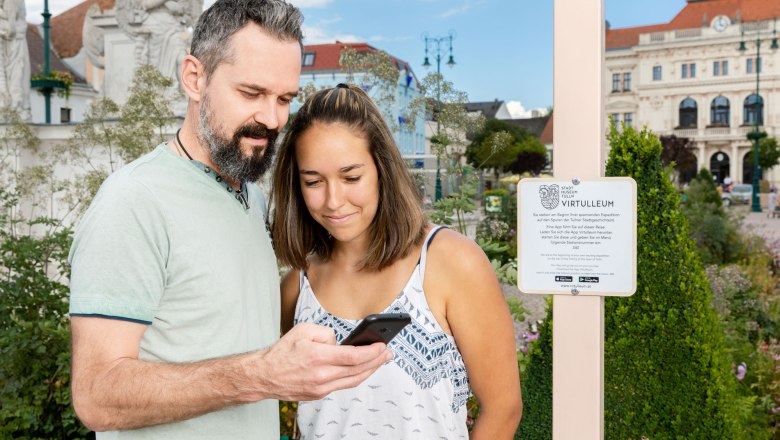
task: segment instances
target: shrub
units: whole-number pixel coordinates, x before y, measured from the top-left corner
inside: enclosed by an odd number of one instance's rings
[[[682,210],[687,219],[691,238],[695,241],[701,258],[704,264],[721,264],[733,262],[740,256],[742,249],[741,241],[738,232],[738,223],[736,219],[728,214],[724,209],[719,195],[709,173],[703,169],[691,183],[689,188],[686,192],[687,198]]]
[[[605,428],[608,439],[634,439],[643,436],[653,439],[677,439],[745,438],[737,414],[735,385],[725,350],[723,333],[710,302],[710,290],[694,243],[689,237],[687,222],[679,209],[680,200],[660,162],[661,144],[651,132],[626,126],[619,132],[613,125],[608,136],[611,148],[606,170],[607,176],[630,176],[636,180],[638,189],[637,233],[638,257],[637,292],[630,298],[605,298]]]
[[[56,438],[61,439],[84,438],[88,431],[78,422],[70,403],[70,339],[67,296],[69,291],[64,279],[67,273],[67,255],[72,235],[68,229],[36,237],[27,235],[11,235],[4,226],[0,231],[0,419],[0,438]]]
[[[538,339],[531,346],[528,352],[528,361],[522,380],[523,414],[520,426],[515,436],[516,439],[524,439],[545,440],[552,439],[552,324],[552,307],[548,303],[547,315],[539,329]]]

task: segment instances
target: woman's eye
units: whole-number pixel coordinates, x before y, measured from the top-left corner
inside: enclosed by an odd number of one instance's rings
[[[349,176],[345,178],[346,181],[351,183],[358,182],[361,178],[361,176]]]
[[[312,187],[316,185],[322,181],[319,180],[311,180],[307,181],[304,181],[304,186],[308,187]]]

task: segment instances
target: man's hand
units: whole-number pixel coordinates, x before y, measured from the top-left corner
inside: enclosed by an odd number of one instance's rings
[[[303,324],[295,327],[275,345],[261,351],[185,364],[152,363],[138,359],[141,339],[146,328],[143,324],[93,317],[73,317],[71,321],[73,338],[72,391],[74,406],[79,417],[86,426],[97,431],[129,429],[183,420],[238,404],[273,398],[292,400],[309,400],[324,397],[332,391],[357,386],[393,355],[380,343],[365,347],[337,346],[332,329],[311,324]]]
[[[392,359],[392,354],[382,342],[362,347],[336,345],[333,331],[329,328],[307,323],[303,323],[293,327],[277,344],[258,354],[260,359],[248,359],[247,369],[256,369],[259,374],[265,394],[264,398],[274,398],[291,401],[314,400],[321,398],[336,390],[354,387],[361,383],[382,365]]]

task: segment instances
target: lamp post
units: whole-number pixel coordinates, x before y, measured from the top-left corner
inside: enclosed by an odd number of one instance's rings
[[[761,41],[760,28],[756,27],[756,57],[754,67],[756,74],[755,104],[754,123],[753,131],[747,134],[747,139],[753,142],[753,156],[752,197],[751,212],[761,212],[759,193],[759,175],[760,171],[759,162],[759,145],[762,138],[766,137],[766,133],[759,130],[759,128],[763,113],[763,101],[759,94],[761,63],[760,53]],[[773,32],[773,36],[770,48],[774,50],[778,48],[778,44],[776,34],[776,20]],[[744,37],[744,26],[743,24],[742,37],[739,47],[739,51],[744,53],[747,49],[746,48]]]
[[[51,77],[50,60],[50,35],[49,37],[50,23],[49,25],[51,15],[48,8],[48,0],[44,0],[44,9],[42,13],[43,19],[44,64],[42,74],[40,79],[35,79],[31,80],[31,87],[40,90],[44,96],[45,104],[45,124],[51,124],[51,93],[57,89],[62,89],[66,87],[64,81]]]
[[[436,62],[437,74],[439,77],[437,80],[437,89],[435,115],[437,124],[436,135],[437,140],[440,140],[440,124],[439,120],[440,114],[441,75],[440,70],[442,55],[442,44],[447,44],[449,47],[449,58],[446,64],[452,68],[455,64],[453,53],[452,42],[455,36],[451,31],[447,36],[441,37],[429,37],[425,34],[423,37],[425,44],[425,55],[423,67],[427,68],[431,66],[429,59],[429,50],[434,55]],[[439,201],[442,197],[442,190],[440,164],[440,152],[436,151],[436,176],[435,201]]]

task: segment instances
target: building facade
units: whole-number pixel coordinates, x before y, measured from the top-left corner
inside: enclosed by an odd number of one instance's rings
[[[698,169],[708,168],[719,182],[729,177],[736,182],[752,183],[753,163],[745,160],[754,145],[746,136],[756,125],[771,137],[780,137],[780,52],[777,48],[776,31],[776,17],[780,17],[780,0],[688,0],[687,4],[669,23],[638,27],[607,30],[604,87],[606,94],[605,105],[608,118],[640,128],[646,126],[658,135],[672,135],[691,139]],[[780,166],[763,171],[763,178],[773,182],[780,182]]]
[[[350,78],[350,73],[341,65],[341,54],[344,49],[351,49],[360,53],[380,50],[365,43],[344,43],[337,41],[335,43],[308,45],[304,46],[300,84],[301,90],[313,88],[317,90],[350,81],[362,86],[373,99],[378,100],[379,88],[369,84],[364,84],[365,73],[354,73]],[[413,101],[421,96],[418,81],[408,62],[392,57],[398,72],[394,101],[388,106],[380,104],[380,108],[385,114],[390,127],[400,127],[404,122],[403,118]],[[424,114],[421,112],[414,124],[413,130],[399,129],[394,130],[394,136],[402,155],[409,160],[423,160],[426,153],[425,123]],[[290,110],[294,113],[300,108],[301,103],[296,102]]]

